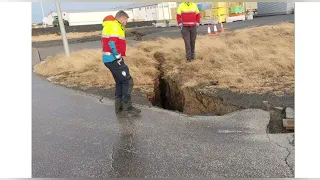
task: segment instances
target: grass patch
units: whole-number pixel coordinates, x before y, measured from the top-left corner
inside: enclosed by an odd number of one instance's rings
[[[155,41],[145,41],[138,44],[134,47],[128,47],[127,57],[125,61],[128,65],[135,82],[136,88],[143,87],[146,92],[151,92],[155,81],[158,77],[159,73],[159,65],[161,62],[161,67],[164,73],[164,78],[169,78],[179,83],[180,88],[189,87],[195,87],[199,85],[218,83],[215,87],[227,88],[244,92],[284,92],[293,93],[294,89],[294,24],[288,23],[283,23],[275,25],[257,27],[238,30],[226,33],[220,36],[198,36],[196,44],[196,53],[197,59],[190,63],[186,63],[184,45],[182,38],[174,39],[160,38]],[[54,82],[71,86],[96,87],[106,88],[114,85],[114,81],[111,74],[101,61],[101,50],[91,50],[74,51],[69,58],[61,54],[54,57],[48,57],[45,63],[37,64],[34,68],[37,74],[47,77]],[[161,61],[156,57],[160,55],[163,57]]]

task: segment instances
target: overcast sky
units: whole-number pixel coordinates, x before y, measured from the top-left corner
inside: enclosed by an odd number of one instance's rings
[[[60,2],[60,6],[62,10],[62,11],[73,10],[103,10],[111,8],[126,5],[130,2]],[[32,21],[33,23],[37,23],[42,22],[42,14],[40,2],[32,2]],[[45,18],[51,11],[56,11],[55,3],[53,2],[42,2],[43,6],[44,14]]]

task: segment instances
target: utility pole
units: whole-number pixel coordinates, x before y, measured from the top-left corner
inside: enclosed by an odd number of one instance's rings
[[[42,2],[40,2],[42,13],[43,17],[42,22],[42,26],[46,27],[46,23],[44,17],[44,12],[42,4]]]
[[[62,15],[60,6],[59,2],[56,2],[57,16],[58,14],[59,25],[61,33],[62,38],[65,51],[66,55],[67,56],[69,57],[70,55],[68,43],[67,39],[66,34],[65,28]]]

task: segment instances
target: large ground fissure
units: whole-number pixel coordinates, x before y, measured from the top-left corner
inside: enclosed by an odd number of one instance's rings
[[[191,115],[223,115],[246,108],[252,108],[263,109],[263,102],[266,101],[270,102],[273,106],[284,107],[294,107],[294,95],[292,94],[277,95],[273,93],[240,93],[227,89],[219,88],[217,84],[213,85],[206,84],[193,87],[182,87],[181,83],[180,83],[166,75],[164,68],[165,56],[159,52],[154,53],[154,57],[158,62],[158,68],[159,74],[154,84],[154,95],[150,102],[155,106],[166,109],[185,113]],[[270,110],[270,122],[267,128],[269,133],[288,133],[289,131],[285,130],[282,125],[283,113],[275,113],[275,111]],[[214,89],[213,86],[217,86]]]
[[[241,109],[254,108],[261,109],[264,101],[268,101],[273,107],[294,107],[294,24],[283,23],[278,25],[266,26],[228,32],[221,36],[198,36],[197,41],[197,59],[190,63],[186,63],[183,54],[185,54],[184,43],[182,39],[174,39],[160,38],[154,41],[143,41],[128,49],[128,56],[125,60],[134,79],[136,90],[147,96],[148,100],[141,96],[134,96],[133,102],[141,103],[135,100],[136,97],[145,100],[148,105],[152,104],[165,109],[182,112],[191,115],[224,115]],[[114,86],[113,76],[101,61],[101,52],[97,50],[82,50],[72,53],[71,57],[60,55],[47,58],[45,63],[37,64],[35,68],[35,72],[53,82],[70,87],[88,88],[106,90],[111,92],[111,98],[114,91],[109,89]],[[138,41],[148,33],[137,33],[132,33]]]

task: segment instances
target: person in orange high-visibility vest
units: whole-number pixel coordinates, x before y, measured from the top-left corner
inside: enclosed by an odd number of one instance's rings
[[[190,61],[195,59],[195,44],[197,33],[197,28],[199,27],[200,23],[200,13],[196,3],[190,2],[184,2],[179,5],[177,12],[177,17],[176,15],[178,25],[181,29],[182,36],[184,40],[185,44],[186,56],[187,62],[191,62]]]
[[[117,114],[121,112],[124,115],[130,115],[128,114],[136,115],[142,111],[132,106],[131,94],[133,87],[133,80],[130,74],[128,66],[125,63],[123,58],[126,54],[125,26],[127,22],[129,17],[127,13],[123,11],[119,11],[115,16],[115,17],[111,15],[104,18],[103,22],[102,39],[102,60],[105,65],[111,72],[116,83],[115,102],[115,110]]]

